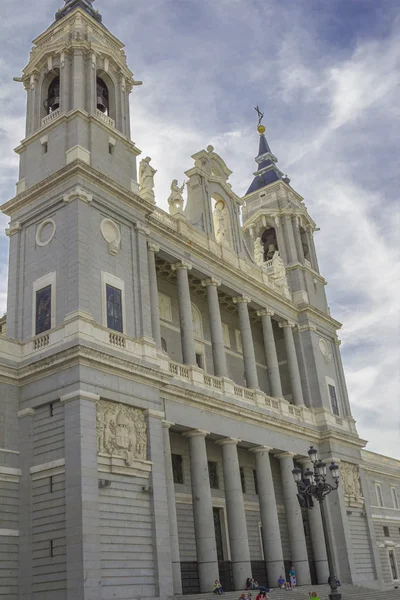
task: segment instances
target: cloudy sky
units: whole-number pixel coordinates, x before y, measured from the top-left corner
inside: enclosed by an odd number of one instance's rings
[[[95,0],[106,26],[125,43],[130,68],[145,85],[135,88],[131,103],[133,139],[158,169],[156,191],[158,205],[165,208],[171,179],[184,180],[183,172],[193,165],[190,155],[212,143],[234,172],[230,179],[237,194],[244,194],[251,180],[258,140],[254,107],[257,102],[264,111],[268,140],[282,170],[290,176],[292,185],[304,198],[310,213],[322,230],[315,235],[321,270],[329,283],[327,291],[332,315],[345,324],[340,332],[342,353],[353,412],[361,436],[369,440],[368,449],[400,458],[399,294],[398,290],[400,253],[398,196],[399,192],[400,76],[400,12],[397,0],[200,0]],[[12,151],[23,137],[25,101],[22,85],[12,81],[26,64],[31,40],[48,26],[62,0],[1,0],[0,17],[1,55],[0,198],[1,203],[13,196],[17,173],[17,160]],[[0,233],[0,310],[5,310],[8,239]],[[0,227],[3,232],[8,220],[1,216]]]

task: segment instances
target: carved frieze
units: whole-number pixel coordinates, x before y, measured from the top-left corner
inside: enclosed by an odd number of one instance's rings
[[[340,470],[344,493],[346,500],[350,503],[363,504],[363,497],[362,497],[360,480],[359,469],[358,465],[352,463],[342,462],[340,464]]]
[[[147,453],[147,430],[144,412],[141,410],[130,406],[104,400],[97,401],[97,424],[96,422],[98,452],[102,454],[107,454],[114,457],[122,457],[125,461],[126,465],[130,465],[135,461],[146,461]]]

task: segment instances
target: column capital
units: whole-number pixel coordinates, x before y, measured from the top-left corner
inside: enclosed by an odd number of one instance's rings
[[[244,295],[239,295],[241,296],[233,297],[232,300],[234,304],[249,303],[251,302],[251,297]]]
[[[201,437],[205,438],[206,436],[210,434],[210,432],[205,430],[196,429],[192,429],[194,430],[187,431],[182,434],[183,436],[191,438],[192,437]]]
[[[265,308],[258,311],[257,312],[257,316],[263,317],[264,316],[269,316],[271,317],[275,315],[275,313],[272,309],[266,308]]]
[[[166,429],[168,429],[176,424],[167,420],[162,420],[162,427]]]
[[[159,245],[155,244],[154,242],[148,241],[147,245],[148,249],[149,250],[155,253],[157,253],[161,250],[160,249]]]
[[[308,465],[313,463],[309,457],[301,457],[303,458],[298,458],[297,461],[299,463],[302,465]]]
[[[252,448],[250,448],[250,452],[253,453],[259,453],[263,452],[270,453],[271,450],[273,450],[273,448],[268,446],[266,446],[262,445],[264,446],[259,446]]]
[[[64,403],[75,400],[88,400],[96,402],[96,401],[100,400],[100,395],[92,393],[82,390],[78,390],[62,396],[59,399],[61,403]]]
[[[144,412],[145,416],[156,418],[162,420],[164,420],[165,416],[165,414],[163,411],[159,411],[152,409],[146,409]]]
[[[201,285],[204,287],[214,286],[219,287],[221,284],[221,280],[217,278],[211,277],[201,281]]]
[[[22,226],[21,223],[17,221],[12,224],[7,228],[5,229],[5,233],[9,238],[22,230]]]
[[[242,441],[240,439],[228,437],[217,441],[216,444],[221,446],[228,445],[237,445],[237,444]]]
[[[137,222],[134,226],[136,230],[140,233],[145,234],[143,235],[148,236],[150,233],[150,231],[148,227],[142,223],[138,222]]]
[[[30,416],[34,416],[36,411],[32,408],[27,408],[25,409],[18,411],[17,415],[18,419],[25,418],[23,417]]]
[[[287,451],[283,452],[282,452],[275,455],[275,457],[279,459],[286,458],[292,458],[296,456],[296,453],[291,452]]]
[[[171,264],[171,269],[174,271],[182,269],[185,269],[189,271],[192,269],[192,265],[190,262],[186,261],[178,261],[175,263]]]
[[[284,320],[278,323],[279,327],[283,329],[284,328],[289,328],[287,327],[293,328],[296,326],[295,322],[288,320]]]

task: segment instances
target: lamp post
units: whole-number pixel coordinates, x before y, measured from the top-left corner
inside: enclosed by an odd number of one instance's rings
[[[329,597],[330,600],[341,600],[342,596],[337,587],[337,579],[334,571],[332,554],[329,541],[328,532],[325,498],[328,494],[337,489],[339,485],[339,467],[333,461],[329,467],[334,482],[334,486],[326,482],[327,467],[323,461],[319,460],[317,450],[311,446],[308,452],[312,464],[313,470],[307,468],[303,475],[301,469],[297,467],[293,469],[292,473],[298,489],[298,497],[299,503],[302,508],[312,509],[314,505],[313,498],[318,501],[320,508],[325,539],[329,571],[329,583],[331,590]]]

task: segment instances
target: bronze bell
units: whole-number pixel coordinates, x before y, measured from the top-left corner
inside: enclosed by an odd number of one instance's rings
[[[97,109],[103,113],[107,113],[109,108],[108,95],[108,90],[106,84],[102,80],[98,78],[97,81]]]
[[[55,77],[49,86],[48,95],[47,109],[49,113],[53,112],[59,108],[60,104],[60,81],[59,77]]]

